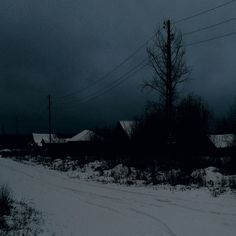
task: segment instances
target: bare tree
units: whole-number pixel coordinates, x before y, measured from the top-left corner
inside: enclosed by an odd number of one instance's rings
[[[174,103],[176,98],[177,86],[186,80],[190,72],[190,71],[185,62],[184,58],[185,54],[185,50],[183,44],[182,34],[171,24],[170,19],[164,23],[163,28],[157,30],[154,35],[152,44],[147,50],[149,62],[154,71],[153,78],[150,80],[144,82],[144,87],[148,87],[156,91],[160,94],[160,98],[164,107],[166,115],[167,121],[169,128],[171,125],[171,119],[173,111]]]
[[[222,133],[232,133],[236,135],[236,99],[235,97],[228,111],[225,115],[224,117],[218,119],[217,121],[216,128],[217,132]]]

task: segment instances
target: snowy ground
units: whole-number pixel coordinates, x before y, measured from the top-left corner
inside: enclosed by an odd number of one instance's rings
[[[43,213],[45,220],[45,230],[43,235],[47,235],[104,236],[145,236],[172,235],[186,236],[212,235],[216,236],[220,235],[229,236],[236,236],[236,196],[228,192],[216,198],[213,197],[206,188],[181,191],[167,189],[159,187],[156,189],[149,187],[128,187],[111,184],[103,184],[74,178],[70,178],[64,173],[47,169],[41,166],[32,166],[6,159],[0,158],[0,183],[6,183],[13,189],[15,196],[19,199],[25,199],[34,203],[35,207]]]

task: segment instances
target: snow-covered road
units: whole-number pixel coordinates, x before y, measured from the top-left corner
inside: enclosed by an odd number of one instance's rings
[[[154,190],[152,188],[138,187],[129,187],[113,185],[107,185],[70,178],[64,173],[46,169],[40,166],[32,166],[0,158],[0,183],[6,183],[12,188],[17,199],[25,199],[33,203],[37,209],[43,212],[45,219],[45,230],[44,235],[83,236],[153,236],[164,235],[172,236],[217,235],[226,236],[236,236],[236,200],[235,196],[228,194],[222,195],[216,198],[211,197],[207,189],[182,191],[172,191],[162,188]]]

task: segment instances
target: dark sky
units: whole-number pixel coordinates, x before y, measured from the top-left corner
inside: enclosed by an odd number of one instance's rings
[[[53,127],[55,132],[78,132],[82,129],[111,124],[120,119],[129,119],[142,113],[147,100],[155,98],[154,94],[149,91],[141,91],[141,85],[144,80],[152,77],[152,73],[148,68],[141,71],[116,88],[88,102],[82,102],[112,87],[115,80],[145,58],[146,53],[144,48],[126,64],[105,79],[97,82],[102,76],[112,69],[148,39],[153,33],[156,27],[162,24],[163,20],[169,18],[177,20],[223,3],[229,0],[144,0],[85,0],[0,0],[0,123],[4,128],[6,132],[14,132],[16,114],[19,118],[19,128],[21,132],[47,132],[47,95],[51,93],[53,101]],[[236,35],[187,48],[187,62],[193,69],[190,79],[180,91],[181,95],[193,92],[203,97],[217,114],[225,112],[236,94]],[[236,8],[236,2],[227,6],[176,25],[183,33],[226,20],[235,16]],[[184,37],[185,44],[236,31],[236,20],[224,25]],[[71,96],[59,98],[74,92],[78,92]]]

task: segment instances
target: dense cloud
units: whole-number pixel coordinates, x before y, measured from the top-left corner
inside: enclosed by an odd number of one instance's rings
[[[198,1],[182,0],[178,1],[170,0],[166,1],[148,0],[144,1],[128,0],[113,1],[109,0],[44,0],[40,1],[24,0],[0,0],[0,118],[0,124],[5,124],[5,130],[10,132],[14,130],[15,115],[19,116],[19,124],[21,132],[42,131],[47,130],[47,94],[53,94],[53,112],[54,130],[61,132],[76,132],[83,128],[89,128],[114,122],[119,119],[129,119],[134,116],[142,113],[145,102],[155,96],[147,91],[142,92],[140,88],[143,80],[151,77],[151,72],[147,69],[139,73],[120,86],[108,93],[87,103],[78,103],[92,97],[102,89],[106,89],[121,75],[146,56],[145,49],[137,54],[130,62],[101,82],[96,82],[100,78],[131,53],[151,35],[156,27],[166,18],[178,19],[225,2],[220,0]],[[218,113],[224,112],[235,95],[236,79],[236,71],[235,36],[192,47],[187,47],[187,63],[194,68],[190,79],[181,91],[184,93],[193,92],[203,96]],[[236,9],[236,2],[228,6],[215,11],[177,25],[183,33],[233,17]],[[207,31],[184,37],[185,42],[189,43],[234,31],[236,23],[235,21]],[[65,98],[60,97],[77,91],[81,92]]]

